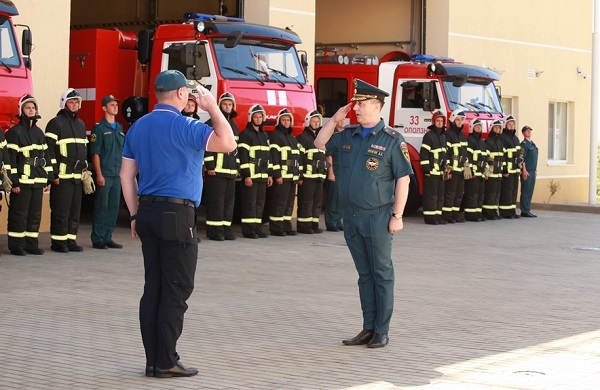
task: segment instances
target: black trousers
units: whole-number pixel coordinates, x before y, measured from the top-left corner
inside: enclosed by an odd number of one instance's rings
[[[423,214],[425,222],[435,222],[438,218],[442,216],[442,210],[444,202],[444,198],[445,184],[442,175],[432,175],[428,176],[423,176]]]
[[[503,177],[502,180],[499,204],[499,208],[500,216],[508,216],[515,215],[516,211],[517,195],[519,179],[519,174],[510,174],[506,177]]]
[[[38,240],[41,217],[43,192],[43,187],[35,188],[21,185],[19,193],[12,192],[10,196],[10,207],[8,211],[8,222],[7,226],[8,234],[8,246],[10,251],[30,250],[38,248]]]
[[[292,226],[291,222],[296,189],[296,183],[291,180],[283,180],[283,183],[280,185],[274,182],[270,189],[269,206],[269,223],[270,231],[273,235],[279,232],[287,232],[292,230]]]
[[[79,225],[82,197],[82,185],[81,180],[75,179],[60,179],[59,184],[53,184],[50,193],[51,221],[50,231],[53,244],[67,245],[75,242],[78,231]]]
[[[464,176],[453,171],[451,179],[445,181],[444,186],[445,193],[442,214],[443,218],[447,220],[452,219],[463,219],[463,215],[460,211],[460,209],[464,192]]]
[[[488,219],[494,219],[499,218],[498,211],[498,207],[500,196],[500,191],[502,179],[500,177],[494,178],[490,177],[485,183],[485,191],[482,214]]]
[[[179,358],[176,348],[177,341],[182,332],[184,315],[188,307],[186,302],[193,290],[198,251],[195,208],[184,205],[162,202],[141,202],[137,211],[136,229],[141,241],[144,260],[145,281],[144,290],[140,303],[139,315],[141,332],[146,355],[146,365],[167,369],[173,367]]]
[[[482,207],[484,195],[484,182],[482,177],[473,177],[474,178],[465,181],[464,204],[465,219],[470,220],[476,220],[482,217]]]
[[[323,181],[316,179],[304,179],[302,185],[298,185],[298,199],[297,222],[297,230],[306,230],[311,229],[315,230],[319,228],[320,215],[322,206],[323,194]]]
[[[216,237],[228,235],[232,235],[231,225],[233,217],[235,198],[235,177],[220,176],[214,175],[208,175],[205,177],[204,190],[204,197],[206,204],[206,233],[208,237]]]
[[[267,185],[266,181],[254,181],[251,187],[245,186],[242,179],[241,198],[241,225],[243,234],[256,234],[262,231],[262,216],[264,209],[266,197]]]

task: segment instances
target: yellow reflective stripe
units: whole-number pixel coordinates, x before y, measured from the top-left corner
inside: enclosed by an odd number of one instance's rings
[[[68,239],[68,235],[61,236],[57,235],[51,235],[51,238],[52,240],[65,241]]]
[[[259,218],[242,218],[241,221],[243,223],[257,223],[261,224],[262,222],[263,221]]]
[[[27,232],[26,230],[25,235],[27,237],[34,238],[38,238],[39,236],[39,232]]]
[[[429,151],[431,150],[431,149],[430,145],[423,143],[421,147]]]
[[[205,156],[204,161],[207,162],[214,161],[214,156]]]
[[[313,218],[312,217],[302,218],[298,217],[297,220],[297,222],[312,222],[313,220]]]
[[[206,220],[206,225],[211,226],[224,226],[226,221],[212,221]]]
[[[58,139],[58,135],[54,133],[50,132],[46,132],[45,134],[46,138],[51,138],[55,140],[57,140]]]
[[[423,211],[423,215],[436,215],[436,210],[431,210],[433,211]]]
[[[24,238],[26,233],[24,232],[10,232],[10,231],[7,233],[9,237],[22,238]]]
[[[269,219],[272,221],[276,222],[280,222],[284,221],[284,217],[269,216]]]
[[[57,140],[56,144],[58,145],[69,144],[73,143],[74,144],[87,144],[88,142],[87,138],[62,138],[64,139]]]

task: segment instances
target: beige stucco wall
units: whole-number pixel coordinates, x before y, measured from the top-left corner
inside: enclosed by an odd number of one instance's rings
[[[288,27],[301,37],[302,43],[296,47],[298,51],[304,51],[307,53],[309,64],[311,64],[314,58],[315,38],[315,0],[292,1],[288,0],[254,0],[245,2],[244,16],[245,20],[249,22],[283,28]],[[309,65],[308,72],[308,78],[312,83],[314,72],[313,67]]]
[[[539,182],[534,195],[534,202],[547,202],[550,194],[548,186],[550,180],[560,183],[560,188],[551,199],[551,203],[578,202],[588,202],[588,197],[591,77],[584,79],[577,75],[577,67],[581,67],[588,76],[591,69],[591,50],[592,2],[580,2],[576,8],[560,1],[533,1],[505,0],[502,7],[494,7],[494,13],[481,18],[464,18],[464,12],[472,3],[467,0],[437,0],[441,3],[449,3],[448,46],[448,55],[464,62],[497,69],[503,71],[499,85],[504,96],[517,98],[512,112],[517,118],[518,136],[522,126],[527,124],[533,128],[533,138],[540,150],[538,169]],[[566,163],[548,162],[548,101],[570,102],[569,130],[571,134],[568,144]],[[539,77],[528,78],[528,71],[538,71]],[[432,47],[431,40],[433,36],[428,36],[428,47]]]

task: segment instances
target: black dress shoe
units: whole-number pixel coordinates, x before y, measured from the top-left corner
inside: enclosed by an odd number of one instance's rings
[[[10,250],[10,253],[16,256],[24,256],[26,255],[26,251],[23,249],[17,249],[13,250]]]
[[[243,237],[251,239],[257,239],[259,237],[258,234],[252,233],[248,234],[243,234]]]
[[[63,253],[68,253],[69,251],[69,250],[66,245],[54,244],[51,245],[51,250],[56,252]]]
[[[106,245],[108,248],[115,249],[119,249],[123,248],[123,245],[117,243],[111,240],[112,241],[107,242]]]
[[[286,232],[282,231],[277,231],[273,232],[272,230],[271,235],[281,237],[285,237],[287,235]]]
[[[372,339],[368,342],[367,347],[370,348],[380,348],[384,347],[388,344],[389,340],[389,338],[387,334],[379,333],[374,333]]]
[[[188,377],[193,376],[198,374],[198,370],[194,368],[187,368],[178,360],[175,365],[171,368],[167,369],[163,369],[156,367],[154,371],[154,376],[158,378],[183,377]]]
[[[154,377],[155,371],[154,366],[146,366],[145,372],[145,376],[148,377]]]
[[[533,218],[537,217],[537,216],[529,212],[524,212],[526,213],[521,213],[521,217]]]
[[[344,340],[341,342],[345,345],[363,345],[369,343],[369,342],[372,338],[374,334],[374,330],[367,330],[363,329],[363,330],[353,338]]]
[[[339,231],[343,231],[344,230],[343,225],[341,225],[337,226],[337,227]]]
[[[36,255],[42,255],[45,253],[43,249],[38,248],[34,248],[28,249],[26,247],[25,251],[26,253]]]
[[[102,243],[93,243],[93,248],[98,249],[108,249],[108,246],[106,244]]]
[[[446,225],[448,223],[444,218],[440,217],[439,218],[438,216],[437,221],[440,225]]]
[[[327,227],[326,230],[332,232],[339,232],[339,229],[336,227]]]

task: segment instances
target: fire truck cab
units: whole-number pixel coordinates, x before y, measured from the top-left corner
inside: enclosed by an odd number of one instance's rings
[[[265,108],[267,115],[265,129],[270,130],[274,127],[278,111],[285,107],[291,110],[294,116],[294,134],[301,133],[306,113],[316,108],[313,86],[308,84],[305,72],[306,57],[298,55],[295,45],[302,42],[293,31],[246,23],[243,19],[193,13],[189,13],[184,16],[186,23],[159,25],[156,29],[140,31],[137,37],[133,33],[116,30],[96,29],[75,30],[71,31],[70,86],[77,89],[90,104],[84,104],[79,114],[89,128],[104,115],[98,101],[108,94],[112,94],[122,101],[121,112],[130,124],[153,108],[156,101],[153,85],[156,74],[167,69],[178,69],[189,79],[196,80],[206,87],[217,99],[224,92],[231,92],[236,99],[237,123],[240,130],[244,129],[248,120],[247,112],[251,105],[258,103]],[[202,121],[208,120],[208,113],[198,112]]]
[[[489,125],[493,120],[504,118],[499,95],[494,84],[499,78],[497,74],[489,69],[458,63],[449,58],[419,55],[411,56],[404,52],[396,51],[387,54],[380,60],[373,56],[337,56],[330,60],[325,59],[315,65],[315,81],[318,104],[325,118],[331,117],[339,107],[346,104],[353,93],[353,79],[358,78],[377,86],[391,94],[386,100],[381,114],[386,123],[404,136],[408,144],[411,163],[415,174],[411,179],[409,199],[406,209],[407,214],[420,208],[423,189],[419,154],[422,138],[431,122],[432,113],[438,109],[448,117],[454,109],[461,109],[465,111],[467,118],[463,131],[468,135],[468,123],[475,118],[480,119],[484,124],[483,133],[487,134]],[[356,123],[355,113],[351,110],[350,123]]]
[[[22,45],[20,49],[16,38],[16,33],[11,17],[19,14],[12,1],[6,0],[0,0],[0,130],[5,131],[17,123],[18,119],[16,117],[19,113],[18,101],[24,94],[33,94],[31,71],[31,60],[29,57],[32,47],[31,32],[27,26],[20,26],[25,28],[22,34]]]

